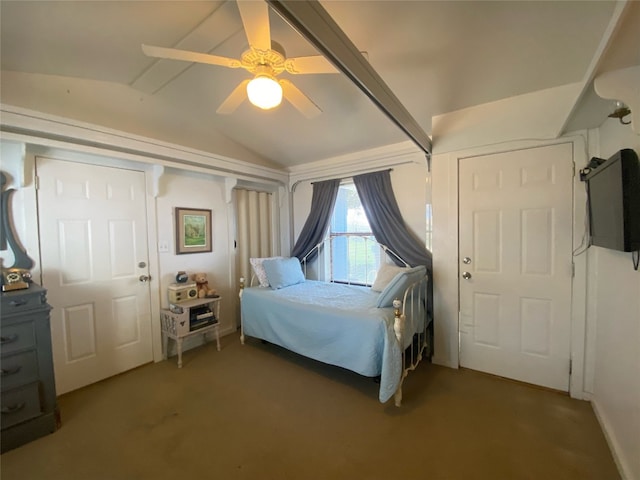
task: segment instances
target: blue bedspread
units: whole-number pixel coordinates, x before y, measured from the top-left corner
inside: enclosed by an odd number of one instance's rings
[[[393,330],[393,308],[375,308],[379,292],[372,292],[370,288],[308,280],[302,283],[277,290],[260,287],[244,288],[241,304],[243,331],[245,335],[260,338],[316,360],[349,369],[362,375],[381,377],[379,400],[384,403],[394,394],[401,380],[402,365],[401,350]]]

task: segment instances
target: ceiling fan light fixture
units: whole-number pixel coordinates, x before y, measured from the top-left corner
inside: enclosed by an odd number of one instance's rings
[[[252,104],[262,109],[267,110],[274,108],[281,103],[283,94],[282,88],[278,82],[272,77],[268,75],[258,75],[247,84],[247,96]]]

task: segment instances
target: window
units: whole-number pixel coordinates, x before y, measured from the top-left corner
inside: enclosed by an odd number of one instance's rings
[[[381,250],[376,242],[354,184],[349,183],[340,185],[331,221],[329,234],[331,239],[330,265],[331,281],[344,283],[372,285],[380,263]]]
[[[425,244],[428,250],[432,252],[433,234],[433,219],[432,206],[429,202],[426,205],[426,231]]]

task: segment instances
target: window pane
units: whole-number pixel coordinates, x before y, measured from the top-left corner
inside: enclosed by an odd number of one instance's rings
[[[331,243],[332,263],[332,281],[348,281],[349,264],[348,243],[348,237],[344,236],[340,236],[333,239]]]
[[[331,233],[370,233],[371,231],[367,218],[361,203],[354,184],[340,185],[332,219],[331,228]]]
[[[331,247],[331,280],[341,282],[369,285],[373,283],[380,261],[380,250],[373,236],[354,184],[346,184],[340,186],[332,218],[330,234],[332,238]]]
[[[426,204],[426,234],[425,243],[428,250],[432,251],[433,229],[433,225],[432,204]]]

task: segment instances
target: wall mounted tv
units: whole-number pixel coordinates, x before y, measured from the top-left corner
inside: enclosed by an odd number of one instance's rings
[[[631,149],[622,149],[605,161],[595,158],[590,163],[590,167],[598,165],[583,176],[587,184],[591,245],[627,252],[640,251],[640,164],[637,153]]]

